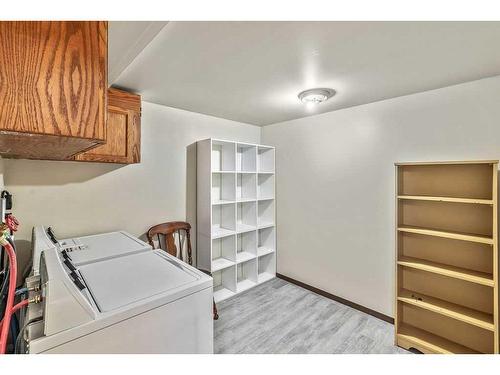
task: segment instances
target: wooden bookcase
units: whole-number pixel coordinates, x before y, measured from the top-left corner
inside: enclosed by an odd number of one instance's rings
[[[408,349],[413,348],[425,353],[499,353],[497,205],[497,182],[498,160],[483,161],[396,163],[396,287],[395,310],[395,345]]]
[[[275,277],[276,273],[275,187],[275,148],[268,146],[213,139],[197,141],[197,267],[211,272],[214,280],[214,299],[218,302]]]

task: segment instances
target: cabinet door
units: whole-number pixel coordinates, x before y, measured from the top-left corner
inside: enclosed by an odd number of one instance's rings
[[[107,78],[107,22],[94,21],[62,22],[44,21],[14,21],[0,23],[0,132],[15,132],[20,135],[29,134],[74,138],[85,140],[102,141],[106,140],[105,125]],[[83,150],[97,142],[83,143]]]
[[[48,21],[14,21],[0,23],[0,156],[5,157],[37,159],[67,160],[83,150],[89,149],[104,142],[105,138],[107,79],[107,22],[95,21],[56,22]]]
[[[115,89],[108,89],[108,96],[107,123],[107,138],[106,143],[81,154],[76,156],[75,160],[84,161],[104,162],[130,164],[140,162],[140,96]]]

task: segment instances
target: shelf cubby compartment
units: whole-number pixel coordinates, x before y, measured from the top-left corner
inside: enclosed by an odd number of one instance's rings
[[[269,228],[258,229],[258,242],[257,253],[259,257],[275,252],[276,248],[276,242],[275,227],[267,227]]]
[[[218,271],[212,272],[213,281],[214,285],[213,289],[214,293],[214,298],[216,303],[228,298],[232,296],[237,292],[236,279],[236,266],[235,265]]]
[[[246,172],[256,172],[257,168],[257,161],[256,146],[247,144],[238,143],[237,146],[236,163],[236,167],[237,171]]]
[[[258,146],[258,157],[257,155],[258,162],[258,171],[262,173],[273,173],[275,168],[275,155],[274,148],[265,146]]]
[[[211,270],[212,272],[220,270],[231,266],[235,264],[236,260],[236,239],[235,235],[231,235],[226,237],[218,238],[212,240],[212,261]]]
[[[257,223],[259,228],[268,227],[273,226],[275,221],[275,200],[264,200],[258,202],[258,216]]]
[[[236,201],[252,201],[256,200],[257,196],[257,190],[256,192],[257,187],[256,174],[248,173],[237,173],[236,197]]]
[[[225,204],[230,203],[235,201],[236,183],[236,177],[234,173],[224,173],[216,172],[212,174],[212,185],[211,190],[212,204]]]
[[[257,261],[255,258],[245,262],[237,264],[237,291],[241,292],[250,288],[256,285],[258,281],[257,276]]]
[[[257,195],[258,199],[270,199],[274,198],[274,175],[272,174],[263,174],[259,173],[258,176]]]
[[[235,144],[231,142],[227,142],[223,141],[213,140],[212,143],[211,158],[212,172],[227,171],[235,171],[236,161],[236,151]]]
[[[256,201],[252,202],[243,202],[237,203],[237,218],[236,229],[238,233],[241,233],[250,231],[254,231],[256,228],[257,213],[256,210]]]
[[[273,252],[262,256],[258,258],[258,279],[259,283],[261,283],[271,279],[275,277],[276,273],[276,253]]]
[[[252,232],[239,233],[237,236],[237,240],[236,261],[237,263],[241,263],[254,258],[257,256],[257,246],[256,231],[250,231]]]
[[[235,209],[235,205],[233,202],[232,204],[216,205],[212,206],[212,238],[219,238],[235,234],[236,226],[235,220],[236,216]]]
[[[423,309],[415,305],[403,303],[399,308],[401,316],[401,326],[408,327],[418,328],[418,331],[414,331],[420,339],[420,342],[410,346],[423,351],[427,350],[433,353],[493,353],[494,335],[492,331],[458,320],[430,310]],[[399,332],[404,334],[404,330]]]

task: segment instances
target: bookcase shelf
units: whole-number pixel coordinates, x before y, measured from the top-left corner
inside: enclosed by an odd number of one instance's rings
[[[257,250],[257,255],[260,257],[274,252],[275,250],[273,248],[263,247],[259,247]]]
[[[231,236],[235,234],[235,231],[233,230],[228,229],[219,227],[213,227],[212,230],[212,238],[220,238],[228,236]]]
[[[407,349],[414,348],[425,353],[499,353],[498,300],[497,184],[498,161],[458,162],[396,163],[396,288],[395,343]]]
[[[479,354],[479,352],[459,344],[454,343],[454,342],[438,336],[431,333],[406,324],[402,324],[397,335],[398,342],[402,344],[402,346],[410,348],[412,347],[416,348],[425,353],[452,354],[458,353],[463,354]]]
[[[403,200],[413,200],[432,201],[443,202],[456,203],[477,204],[481,204],[492,205],[494,200],[488,199],[484,199],[462,198],[447,197],[427,196],[419,196],[401,195],[396,198]]]
[[[242,223],[238,223],[236,232],[239,233],[245,233],[249,232],[254,231],[256,230],[256,226]]]
[[[472,309],[422,294],[403,289],[399,291],[398,300],[405,303],[414,305],[461,321],[492,331],[494,330],[493,315]]]
[[[221,205],[235,203],[235,201],[233,200],[216,200],[211,203],[214,205]]]
[[[418,234],[432,236],[468,241],[489,244],[493,244],[493,238],[486,236],[471,234],[455,232],[437,230],[425,228],[409,226],[402,226],[397,228],[398,231]]]
[[[217,258],[212,261],[212,271],[218,271],[220,270],[234,265],[236,263],[233,261],[229,261],[228,259],[224,258]]]
[[[276,276],[276,241],[275,218],[275,147],[224,140],[207,139],[197,142],[197,267],[211,272],[214,279],[214,297],[217,303],[272,278]]]
[[[403,256],[399,256],[398,265],[408,267],[438,274],[488,286],[493,287],[494,285],[493,275],[468,269],[434,262],[421,259]]]

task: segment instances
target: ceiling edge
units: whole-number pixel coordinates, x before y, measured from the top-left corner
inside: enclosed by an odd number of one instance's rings
[[[150,22],[149,26],[145,29],[133,44],[129,47],[127,51],[120,59],[118,63],[111,67],[109,67],[108,76],[108,85],[111,86],[119,77],[123,72],[137,57],[144,49],[159,33],[168,23],[168,21],[156,21]]]

